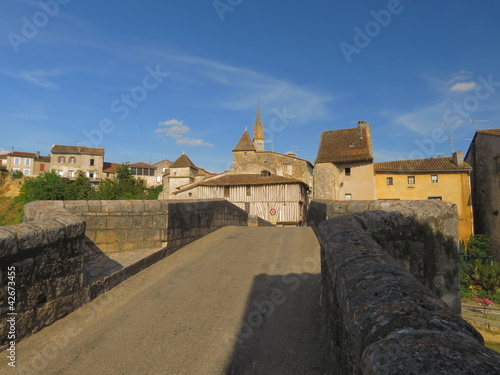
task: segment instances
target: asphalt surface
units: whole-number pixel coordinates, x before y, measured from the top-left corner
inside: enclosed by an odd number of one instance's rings
[[[263,375],[324,374],[321,349],[319,297],[320,293],[320,271],[319,246],[311,228],[227,227],[187,246],[138,274],[61,320],[19,343],[17,347],[16,368],[12,369],[7,366],[3,357],[0,362],[0,374],[44,374],[59,375],[86,374],[126,375],[167,374],[256,374]]]

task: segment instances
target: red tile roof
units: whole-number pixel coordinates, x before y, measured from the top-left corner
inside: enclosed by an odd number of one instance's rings
[[[103,148],[94,148],[79,146],[54,145],[53,144],[51,151],[52,154],[75,154],[96,155],[103,156],[105,152]]]
[[[123,164],[116,163],[104,162],[103,165],[103,172],[106,173],[112,173],[112,174],[116,173],[116,169]]]
[[[453,163],[453,157],[441,157],[437,158],[433,158],[419,159],[394,161],[373,163],[375,172],[427,172],[450,171],[468,171],[473,168],[468,163],[464,162],[462,167],[459,167]]]
[[[34,158],[38,155],[35,153],[23,152],[17,151],[13,151],[8,154],[8,156],[15,157],[23,157]]]
[[[245,130],[242,135],[238,143],[234,149],[231,151],[255,151],[255,147],[247,130]]]
[[[157,167],[153,165],[147,163],[141,162],[137,162],[139,163],[129,164],[130,166],[139,167],[143,167],[154,168],[156,169]]]
[[[344,163],[366,161],[373,161],[373,155],[371,147],[371,142],[369,138],[369,133],[367,129],[357,127],[355,128],[327,131],[323,131],[321,137],[319,149],[315,163]]]

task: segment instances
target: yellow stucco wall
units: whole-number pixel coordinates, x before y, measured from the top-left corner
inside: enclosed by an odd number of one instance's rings
[[[459,225],[459,240],[463,241],[467,241],[473,233],[472,224],[472,212],[470,194],[470,183],[469,174],[465,173],[441,173],[437,172],[423,173],[402,173],[376,172],[375,176],[377,199],[423,200],[427,200],[430,197],[442,197],[443,201],[450,202],[457,205]],[[408,176],[415,176],[415,184],[408,184]],[[431,182],[431,175],[438,175],[438,183]],[[387,177],[392,177],[393,181],[393,185],[387,185]]]

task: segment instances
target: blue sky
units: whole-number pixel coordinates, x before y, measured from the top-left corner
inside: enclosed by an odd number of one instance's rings
[[[7,0],[0,3],[0,148],[48,154],[53,144],[82,145],[105,148],[107,162],[174,160],[184,152],[199,166],[215,172],[226,170],[231,166],[232,151],[246,127],[252,129],[259,100],[268,143],[265,148],[280,152],[295,151],[300,157],[315,162],[321,131],[353,127],[360,119],[371,123],[376,161],[451,155],[451,145],[447,139],[453,126],[454,149],[466,151],[476,128],[500,128],[500,21],[500,3],[496,1],[342,1],[186,0],[111,1],[77,0]]]

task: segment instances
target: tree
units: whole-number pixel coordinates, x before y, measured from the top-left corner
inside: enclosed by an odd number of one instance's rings
[[[90,181],[83,171],[79,170],[76,175],[77,175],[76,179],[67,183],[65,188],[64,199],[69,200],[89,200],[92,194],[92,189]]]
[[[36,200],[60,200],[64,198],[65,184],[61,177],[54,171],[41,173],[41,175],[33,179],[29,178],[26,178],[21,186],[19,198],[20,199],[26,202],[30,202]]]

